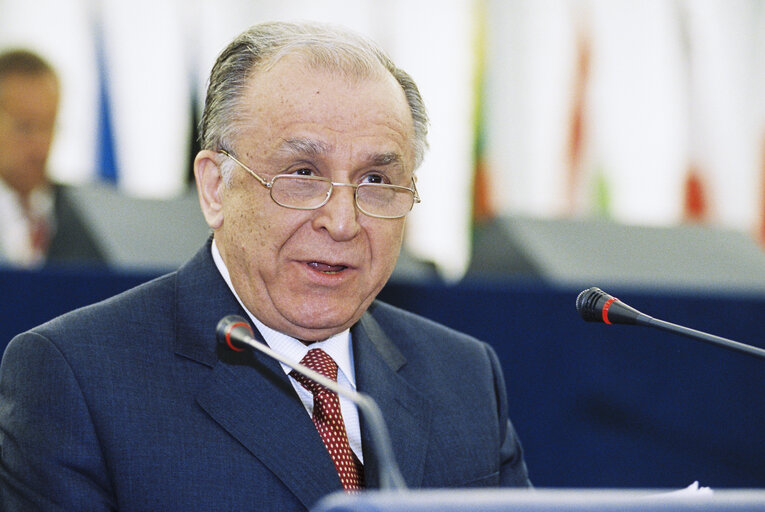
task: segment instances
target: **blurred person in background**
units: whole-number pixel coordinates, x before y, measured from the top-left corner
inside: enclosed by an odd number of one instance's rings
[[[54,135],[59,102],[59,81],[53,68],[37,54],[23,49],[15,49],[0,53],[0,264],[29,268],[39,267],[47,262],[70,261],[102,261],[101,253],[82,221],[65,198],[64,188],[51,182],[47,173],[47,162]]]

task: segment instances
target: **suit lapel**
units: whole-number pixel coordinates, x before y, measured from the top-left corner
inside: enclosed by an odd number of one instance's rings
[[[377,403],[381,410],[390,434],[393,451],[407,486],[416,487],[422,484],[425,459],[428,446],[430,425],[430,407],[424,395],[407,383],[397,372],[407,363],[405,358],[381,328],[371,314],[367,312],[352,330],[354,349],[354,360],[358,390],[371,396]],[[362,427],[365,473],[368,486],[378,486],[379,470],[369,434],[369,427],[362,419]]]
[[[250,361],[230,364],[222,362],[215,366],[209,385],[198,394],[197,401],[218,424],[237,440],[284,483],[308,509],[322,497],[334,491],[342,489],[336,470],[317,431],[280,366],[265,356],[258,358],[247,352]]]
[[[200,386],[196,401],[226,432],[237,440],[275,475],[309,508],[320,498],[342,488],[334,466],[311,420],[295,393],[287,377],[277,362],[260,353],[236,353],[219,348],[215,339],[215,328],[219,319],[228,314],[247,316],[215,267],[208,243],[193,259],[178,271],[176,331],[175,350],[178,355],[198,362],[212,368],[208,381]]]

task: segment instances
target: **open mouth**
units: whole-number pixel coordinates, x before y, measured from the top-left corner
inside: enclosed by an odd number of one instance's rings
[[[309,262],[308,266],[317,271],[327,274],[335,274],[339,273],[348,268],[347,266],[343,265],[335,265],[319,262]]]

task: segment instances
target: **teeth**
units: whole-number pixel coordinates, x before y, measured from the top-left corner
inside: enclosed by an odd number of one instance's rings
[[[336,274],[342,271],[348,267],[341,265],[332,265],[324,263],[316,262],[311,262],[307,264],[316,270],[328,274]]]

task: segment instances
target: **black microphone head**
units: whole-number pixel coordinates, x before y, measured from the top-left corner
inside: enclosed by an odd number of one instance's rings
[[[216,337],[219,343],[228,346],[231,350],[238,351],[242,351],[246,345],[236,341],[237,335],[253,336],[253,330],[249,323],[242,317],[238,315],[227,315],[218,322],[216,329]]]
[[[577,298],[576,303],[577,310],[583,319],[590,322],[602,322],[608,324],[640,324],[652,319],[595,286],[581,292]]]
[[[608,294],[595,286],[581,292],[576,299],[576,309],[585,321],[594,322],[603,322],[602,311],[603,305],[612,297]]]

